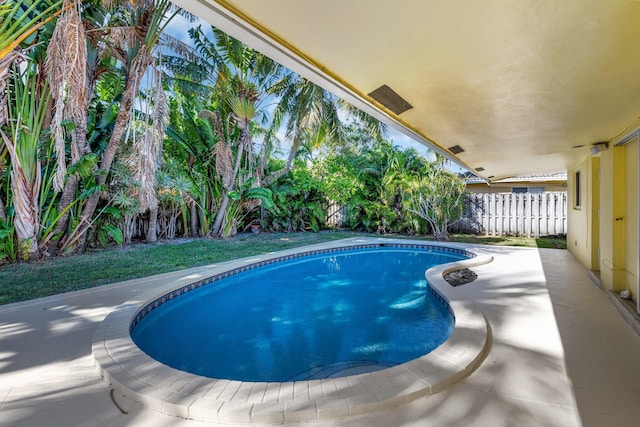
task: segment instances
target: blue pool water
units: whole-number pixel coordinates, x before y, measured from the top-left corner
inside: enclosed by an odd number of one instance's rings
[[[308,256],[255,268],[214,282],[166,302],[141,319],[130,334],[136,344],[151,357],[171,367],[207,377],[245,381],[287,381],[348,375],[358,368],[373,370],[406,362],[430,352],[446,340],[451,333],[454,320],[448,308],[427,291],[423,272],[432,266],[466,258],[463,254],[400,248],[376,248]]]

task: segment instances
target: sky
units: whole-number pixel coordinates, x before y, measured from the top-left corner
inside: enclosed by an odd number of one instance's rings
[[[169,35],[190,45],[190,39],[188,33],[188,29],[201,24],[204,30],[210,26],[204,21],[189,22],[178,14],[168,25],[166,31]],[[392,143],[403,148],[413,148],[421,155],[429,158],[434,154],[429,148],[389,126],[388,129],[388,136]],[[282,143],[282,152],[286,155],[290,146],[284,137],[284,129],[278,136]],[[466,171],[452,163],[448,168],[457,173]]]

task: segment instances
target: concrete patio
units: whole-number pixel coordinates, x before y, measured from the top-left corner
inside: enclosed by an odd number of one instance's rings
[[[560,250],[501,247],[467,246],[489,252],[495,257],[492,263],[474,268],[479,280],[459,288],[464,304],[484,313],[491,325],[494,339],[488,357],[471,376],[449,389],[391,410],[328,422],[315,422],[310,425],[378,426],[637,426],[640,413],[640,339],[616,311],[603,291],[594,285],[587,273],[567,251]],[[0,426],[200,426],[208,424],[166,416],[116,395],[115,399],[128,413],[124,414],[112,402],[109,387],[98,374],[91,352],[93,335],[100,322],[120,304],[165,282],[196,274],[206,274],[210,266],[119,283],[0,307]]]

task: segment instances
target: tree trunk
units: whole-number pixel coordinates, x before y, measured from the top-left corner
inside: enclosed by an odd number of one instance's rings
[[[221,235],[222,226],[229,200],[229,195],[234,189],[237,176],[244,151],[245,139],[247,136],[248,129],[242,131],[242,134],[238,142],[238,146],[234,168],[231,176],[225,188],[225,193],[216,216],[212,230],[213,236],[220,237]]]
[[[267,187],[276,182],[283,176],[287,174],[290,170],[286,166],[282,168],[273,172],[267,176],[264,180],[264,185]]]
[[[0,219],[1,219],[6,222],[7,220],[5,205],[0,197]]]
[[[47,253],[51,255],[60,255],[56,246],[61,239],[67,227],[69,215],[69,210],[67,209],[74,199],[78,184],[78,178],[73,174],[68,176],[67,180],[58,204],[58,213],[63,212],[57,222],[55,227],[51,233],[52,237],[47,245]]]
[[[149,222],[147,234],[146,238],[147,242],[157,242],[157,226],[158,210],[157,206],[154,208],[149,210]]]
[[[97,182],[100,186],[105,184],[112,164],[128,124],[131,117],[133,102],[141,79],[147,67],[140,67],[133,70],[137,74],[131,76],[127,76],[127,85],[123,93],[119,111],[109,142],[101,160],[99,170],[101,172],[97,177]],[[81,215],[81,220],[79,226],[79,231],[80,237],[78,241],[77,252],[84,252],[87,244],[88,231],[90,227],[99,201],[101,196],[101,192],[96,192],[89,198]],[[133,63],[135,64],[143,61],[145,59],[136,57]],[[140,52],[145,52],[145,56],[147,51],[141,48]]]
[[[47,247],[47,252],[50,254],[61,255],[65,248],[61,246],[55,248],[62,239],[67,228],[70,215],[69,207],[74,200],[79,183],[79,178],[74,174],[70,174],[67,178],[61,197],[58,203],[58,213],[63,212],[51,234],[52,238]],[[87,122],[86,118],[80,119],[72,136],[71,148],[72,156],[72,160],[71,167],[79,161],[81,157],[92,152],[87,141]],[[88,113],[88,104],[86,112]]]
[[[437,241],[441,241],[446,242],[450,241],[448,230],[447,231],[446,228],[442,231],[437,232],[439,233],[434,233],[436,234],[435,237]]]
[[[178,207],[172,203],[171,206],[169,218],[166,231],[166,238],[169,240],[174,240],[176,233],[176,226],[178,215]]]
[[[91,153],[91,149],[87,139],[87,121],[90,104],[93,98],[93,93],[98,76],[97,73],[91,77],[87,77],[86,87],[87,93],[86,103],[82,107],[82,111],[75,111],[73,114],[73,120],[76,127],[72,132],[71,145],[71,164],[68,166],[73,166],[84,156]],[[67,230],[70,213],[68,208],[73,201],[79,184],[79,180],[77,176],[72,174],[68,176],[60,199],[58,203],[58,213],[63,212],[51,234],[52,238],[47,247],[47,252],[50,254],[61,255],[63,247],[56,248],[57,244],[63,239],[65,230]]]
[[[131,244],[133,235],[135,235],[136,227],[135,218],[136,220],[136,214],[124,214],[124,225],[123,229],[124,241],[125,245]]]
[[[301,139],[297,134],[293,140],[291,149],[288,156],[287,161],[284,168],[275,171],[265,178],[264,183],[266,187],[277,181],[283,176],[290,172],[292,168],[295,157],[296,152],[301,144]]]
[[[221,237],[222,231],[223,221],[226,213],[226,209],[228,205],[229,199],[229,192],[233,190],[229,190],[224,194],[212,228],[212,233],[214,237]]]
[[[286,172],[290,171],[293,165],[293,163],[295,159],[296,152],[300,146],[301,140],[298,131],[292,142],[292,146],[289,153],[285,167]]]
[[[30,185],[18,163],[15,163],[10,173],[12,192],[14,196],[14,224],[16,235],[18,241],[19,259],[26,261],[36,260],[40,258],[40,252],[37,237],[37,233],[39,228],[38,219],[38,195],[40,175],[40,170],[37,169],[36,185]]]
[[[201,234],[199,234],[198,225],[198,216],[197,207],[195,203],[191,203],[190,206],[190,211],[191,219],[190,217],[191,227],[191,233],[192,237],[197,237]]]
[[[30,183],[26,175],[18,157],[16,148],[13,142],[8,138],[4,132],[0,129],[0,135],[9,152],[12,168],[10,173],[11,189],[13,196],[14,218],[14,227],[18,243],[18,250],[20,259],[27,261],[40,259],[40,252],[37,237],[39,228],[38,217],[38,200],[41,181],[41,172],[39,167],[35,167],[35,175]]]

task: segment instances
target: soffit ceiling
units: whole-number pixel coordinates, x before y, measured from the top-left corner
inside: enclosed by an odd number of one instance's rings
[[[404,0],[400,1],[344,0],[174,0],[177,4],[421,142],[446,154],[468,169],[484,168],[478,175],[491,180],[520,175],[559,172],[575,166],[588,155],[590,144],[614,139],[631,126],[635,126],[640,115],[640,0],[551,0],[529,1],[503,0],[470,1],[466,0]],[[386,84],[414,108],[395,115],[367,94]],[[447,148],[458,145],[465,151],[454,155]]]

